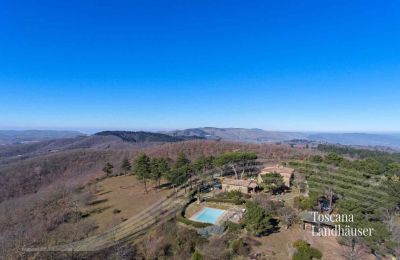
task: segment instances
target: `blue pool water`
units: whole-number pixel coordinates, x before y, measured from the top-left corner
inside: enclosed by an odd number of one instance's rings
[[[195,221],[213,224],[217,224],[216,223],[219,217],[223,215],[226,211],[224,210],[206,207],[194,215],[191,219]]]

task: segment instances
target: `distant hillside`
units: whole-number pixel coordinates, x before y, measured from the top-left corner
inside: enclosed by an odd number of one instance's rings
[[[152,143],[130,143],[122,141],[121,139],[115,136],[78,136],[80,137],[48,140],[18,144],[13,144],[0,146],[0,164],[33,157],[50,153],[56,153],[69,150],[82,149],[132,149],[140,147],[146,147],[152,145]]]
[[[380,134],[353,133],[320,133],[318,134],[313,134],[308,136],[308,139],[330,143],[334,143],[346,145],[352,145],[373,146],[383,146],[390,147],[398,149],[400,148],[400,135]]]
[[[305,134],[301,133],[291,132],[287,132],[267,131],[260,129],[231,128],[224,128],[206,127],[201,128],[196,128],[166,132],[162,132],[170,135],[179,137],[180,136],[195,136],[202,137],[208,139],[219,139],[233,141],[237,141],[253,143],[273,143],[286,140],[299,139],[304,138]]]
[[[191,136],[175,137],[159,133],[141,132],[117,131],[103,131],[90,136],[79,136],[71,138],[66,138],[46,140],[40,141],[11,144],[0,146],[0,164],[8,163],[50,153],[58,153],[63,151],[81,149],[92,149],[101,150],[105,149],[109,150],[132,149],[139,149],[154,146],[165,143],[176,142],[197,139],[203,139],[205,138]]]
[[[395,149],[400,149],[400,134],[379,134],[357,133],[316,133],[267,131],[261,129],[227,128],[204,127],[200,128],[195,128],[165,132],[162,133],[176,137],[189,136],[195,136],[202,137],[207,139],[235,141],[253,143],[271,143],[284,142],[294,140],[305,140],[324,143],[328,143],[359,146],[384,147],[389,147]]]
[[[0,144],[7,144],[24,143],[41,141],[53,139],[70,138],[79,136],[83,136],[84,134],[77,131],[69,131],[47,130],[20,130],[22,131],[16,130],[0,130]]]
[[[203,137],[199,136],[173,136],[165,134],[159,133],[148,132],[140,131],[136,132],[132,131],[104,131],[102,132],[97,133],[94,135],[101,136],[114,136],[118,137],[124,141],[127,142],[141,143],[152,142],[175,142],[188,140],[199,139],[204,139]]]

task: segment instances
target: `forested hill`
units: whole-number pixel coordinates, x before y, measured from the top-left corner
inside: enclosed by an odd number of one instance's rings
[[[172,136],[164,134],[158,133],[139,131],[136,132],[132,131],[103,131],[95,134],[95,135],[102,136],[114,136],[118,137],[124,141],[129,142],[141,143],[150,142],[175,142],[188,140],[199,139],[204,139],[203,137],[195,136]]]

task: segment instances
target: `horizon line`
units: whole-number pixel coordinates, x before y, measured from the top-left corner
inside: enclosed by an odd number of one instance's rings
[[[102,127],[61,127],[24,127],[0,126],[0,131],[75,131],[87,134],[91,134],[103,131],[137,131],[152,132],[175,131],[202,128],[230,129],[239,129],[256,130],[260,130],[268,132],[276,132],[299,133],[307,133],[348,134],[400,134],[400,130],[391,131],[385,130],[378,131],[374,130],[373,131],[369,130],[270,130],[257,127],[248,127],[250,128],[242,127],[225,127],[203,126],[198,127],[176,128],[151,128],[141,127],[143,128],[119,127],[110,128]]]

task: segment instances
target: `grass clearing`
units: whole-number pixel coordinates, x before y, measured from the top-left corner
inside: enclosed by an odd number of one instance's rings
[[[100,233],[110,228],[139,213],[159,200],[168,196],[173,191],[168,189],[161,190],[159,191],[153,188],[154,184],[148,184],[148,193],[145,193],[144,186],[142,183],[137,180],[135,176],[130,175],[128,176],[122,176],[107,178],[99,182],[97,185],[100,191],[96,196],[95,201],[101,201],[102,203],[97,203],[87,206],[86,210],[91,213],[87,218],[94,220],[98,226],[95,232]],[[117,215],[114,210],[118,210],[120,211]]]

